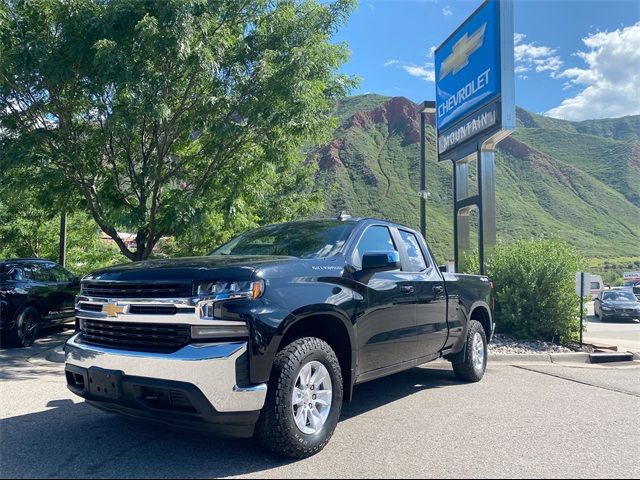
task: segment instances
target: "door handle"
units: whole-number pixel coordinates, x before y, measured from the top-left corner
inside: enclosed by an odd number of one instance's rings
[[[400,287],[401,292],[408,295],[414,293],[415,290],[413,286],[409,285],[404,285]]]
[[[440,285],[436,285],[438,286],[433,286],[433,291],[435,294],[439,294],[443,293],[444,289],[444,287]]]

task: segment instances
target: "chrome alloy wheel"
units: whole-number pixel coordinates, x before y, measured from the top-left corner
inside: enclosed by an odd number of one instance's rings
[[[473,338],[472,347],[472,360],[475,371],[481,372],[484,366],[485,353],[484,344],[481,334],[478,332],[476,332]]]
[[[318,361],[312,361],[302,366],[294,385],[292,399],[292,410],[294,419],[298,428],[302,433],[310,435],[317,433],[322,429],[331,411],[332,399],[332,384],[330,375],[326,367]]]

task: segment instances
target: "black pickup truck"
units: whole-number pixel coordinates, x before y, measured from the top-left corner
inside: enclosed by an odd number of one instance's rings
[[[487,364],[487,344],[493,334],[492,284],[488,277],[441,273],[422,237],[410,228],[376,219],[355,219],[343,217],[276,224],[244,233],[204,257],[146,261],[104,269],[84,277],[76,302],[77,332],[66,344],[66,376],[69,389],[100,409],[179,427],[204,430],[223,436],[250,437],[255,434],[265,446],[275,452],[297,458],[311,456],[325,447],[338,423],[343,402],[350,402],[355,385],[441,358],[451,360],[456,376],[464,381],[480,381]]]

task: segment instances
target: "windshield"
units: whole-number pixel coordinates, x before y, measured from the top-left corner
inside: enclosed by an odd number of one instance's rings
[[[339,252],[351,233],[355,225],[354,223],[334,220],[320,220],[318,221],[296,222],[272,225],[249,231],[237,237],[210,253],[210,255],[270,255],[291,256],[301,258],[322,258],[332,256]]]
[[[615,302],[617,301],[626,302],[630,301],[635,302],[637,300],[634,294],[630,292],[620,291],[618,292],[607,292],[603,293],[603,300],[607,300]]]

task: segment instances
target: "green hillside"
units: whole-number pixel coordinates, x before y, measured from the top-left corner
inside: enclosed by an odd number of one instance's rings
[[[518,129],[514,135],[501,143],[497,156],[496,182],[498,237],[503,240],[525,237],[561,238],[573,244],[587,257],[600,258],[640,257],[640,146],[633,135],[612,134],[616,120],[604,120],[602,127],[595,121],[575,123],[540,116],[518,109]],[[345,99],[338,104],[338,115],[342,123],[335,132],[333,142],[316,152],[319,162],[318,187],[325,197],[325,213],[330,214],[345,210],[354,215],[383,217],[417,227],[419,223],[419,123],[418,106],[405,98],[367,95]],[[434,129],[429,125],[427,181],[431,197],[428,204],[428,241],[440,259],[452,258],[452,209],[451,165],[436,163],[434,156]],[[623,125],[637,125],[638,117],[625,117]]]

